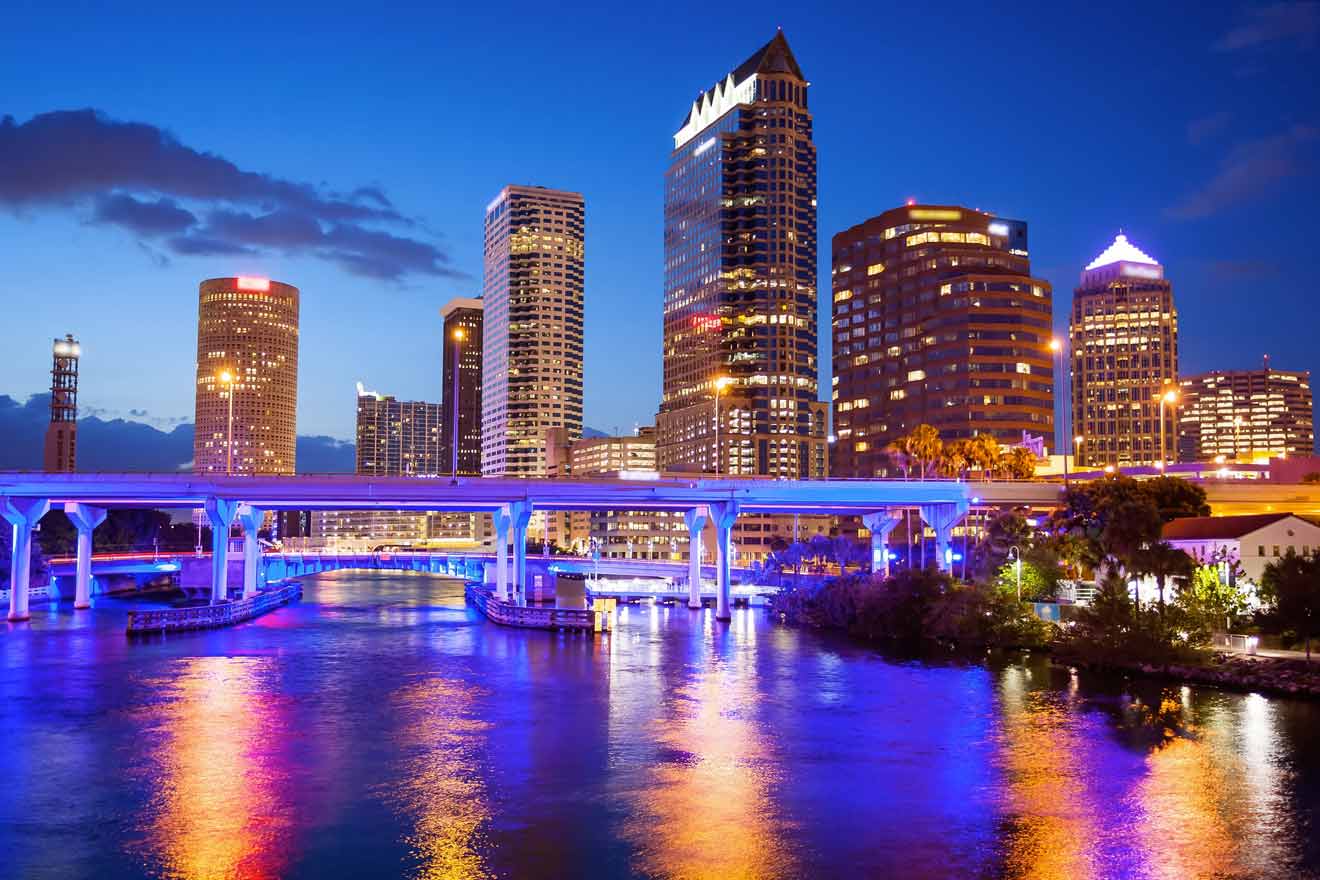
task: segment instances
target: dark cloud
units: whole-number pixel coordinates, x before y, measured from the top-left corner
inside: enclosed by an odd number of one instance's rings
[[[415,230],[418,221],[401,214],[379,186],[360,186],[345,194],[240,168],[222,157],[184,145],[168,132],[148,124],[113,120],[89,110],[47,112],[20,124],[7,115],[0,123],[0,208],[66,207],[91,204],[92,222],[119,226],[142,238],[160,238],[171,252],[189,256],[228,256],[274,250],[332,261],[349,271],[375,278],[398,280],[412,274],[467,277],[448,266],[449,255],[432,243],[383,231],[376,226]]]
[[[1281,181],[1300,175],[1307,169],[1310,149],[1320,136],[1320,130],[1310,126],[1296,125],[1280,134],[1243,143],[1234,148],[1221,163],[1218,173],[1199,189],[1186,197],[1167,211],[1168,216],[1180,219],[1196,219],[1210,216],[1235,205],[1255,199],[1274,190]]]
[[[1214,45],[1215,50],[1227,52],[1260,47],[1281,42],[1294,42],[1306,49],[1313,47],[1320,32],[1320,2],[1280,2],[1246,10],[1245,21],[1227,32]]]

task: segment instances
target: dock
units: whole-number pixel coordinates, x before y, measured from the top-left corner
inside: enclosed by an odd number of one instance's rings
[[[300,598],[302,593],[301,583],[291,583],[279,588],[261,592],[249,598],[188,607],[129,611],[126,633],[131,636],[225,627],[255,618]]]
[[[465,596],[483,615],[493,622],[507,626],[558,631],[591,633],[595,631],[595,612],[590,609],[569,609],[538,605],[520,605],[499,600],[490,591],[475,583],[468,583],[465,587]]]

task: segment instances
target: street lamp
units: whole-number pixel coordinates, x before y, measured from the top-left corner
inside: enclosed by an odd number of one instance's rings
[[[1009,548],[1008,555],[1008,559],[1014,562],[1016,574],[1017,601],[1021,602],[1022,561],[1020,555],[1020,548],[1015,545]]]
[[[226,475],[230,475],[232,471],[233,429],[233,412],[235,376],[230,370],[226,369],[221,372],[217,378],[221,384],[227,386],[228,409],[226,455]]]
[[[1084,439],[1082,435],[1076,435],[1072,438],[1074,451],[1073,456],[1074,463],[1080,468],[1080,452],[1082,445]],[[1065,486],[1067,486],[1067,471],[1066,467],[1067,463],[1065,456]]]
[[[724,389],[731,385],[734,380],[726,375],[714,379],[715,405],[715,472],[717,476],[721,474],[720,421],[720,397]]]
[[[1068,422],[1066,401],[1062,391],[1063,355],[1064,346],[1062,341],[1057,337],[1052,337],[1049,343],[1049,348],[1053,355],[1054,371],[1054,383],[1055,397],[1059,404],[1059,415],[1061,424],[1056,427],[1056,438],[1062,438],[1067,436]]]
[[[1163,471],[1167,460],[1166,456],[1167,452],[1165,417],[1165,406],[1175,404],[1178,398],[1177,391],[1170,389],[1159,396],[1160,411],[1160,456],[1159,469]]]
[[[453,411],[451,445],[451,482],[457,484],[457,473],[459,442],[459,411],[460,361],[462,350],[462,344],[466,337],[466,330],[461,327],[455,327],[451,335],[454,340],[452,406]]]

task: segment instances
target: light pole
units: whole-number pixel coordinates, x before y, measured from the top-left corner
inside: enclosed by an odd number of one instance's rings
[[[1177,400],[1177,391],[1170,389],[1159,396],[1160,436],[1160,455],[1159,468],[1163,473],[1167,459],[1167,451],[1165,417],[1165,404],[1173,405]]]
[[[231,371],[226,369],[221,372],[218,377],[221,384],[227,386],[228,409],[226,455],[226,475],[230,475],[232,471],[233,431],[233,413],[235,377]]]
[[[456,484],[457,480],[458,453],[459,447],[459,419],[460,361],[462,350],[462,344],[466,337],[466,331],[461,327],[456,327],[451,334],[454,342],[452,367],[453,371],[452,394],[452,407],[453,411],[451,443],[451,483]]]
[[[1020,549],[1015,545],[1009,548],[1008,558],[1015,563],[1016,578],[1017,600],[1021,603],[1021,588],[1022,566],[1020,555]]]
[[[721,463],[720,432],[721,427],[720,420],[720,397],[724,389],[733,383],[733,378],[726,376],[721,376],[714,380],[715,402],[715,475],[720,475],[722,470]]]
[[[1075,435],[1073,438],[1073,445],[1074,449],[1073,458],[1075,464],[1080,460],[1080,452],[1083,441],[1083,435]],[[1068,485],[1067,460],[1065,456],[1065,489]]]
[[[1066,401],[1062,391],[1061,378],[1063,371],[1063,343],[1057,336],[1049,341],[1049,347],[1053,355],[1055,396],[1059,404],[1059,414],[1060,424],[1056,428],[1056,441],[1068,437],[1068,422]],[[1067,462],[1065,453],[1065,484],[1067,481]]]

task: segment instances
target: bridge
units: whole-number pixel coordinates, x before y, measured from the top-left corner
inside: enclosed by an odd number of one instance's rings
[[[28,619],[29,554],[34,526],[51,508],[60,507],[77,529],[75,608],[89,607],[92,533],[110,507],[204,508],[212,527],[211,600],[224,601],[228,595],[227,541],[235,521],[244,533],[243,598],[256,594],[261,555],[257,532],[266,511],[285,509],[400,509],[491,512],[496,533],[495,595],[506,601],[525,602],[528,583],[526,541],[528,524],[534,510],[683,510],[689,534],[689,605],[701,607],[700,535],[708,520],[716,529],[716,618],[729,620],[733,526],[741,512],[859,515],[870,532],[874,570],[888,573],[887,537],[905,510],[915,510],[935,535],[937,565],[948,567],[953,530],[971,507],[1055,506],[1062,488],[1058,483],[1025,481],[967,482],[952,480],[806,480],[690,478],[564,480],[554,479],[371,477],[349,475],[245,476],[199,476],[191,474],[64,474],[0,472],[0,513],[14,528],[9,620]],[[1203,480],[1210,503],[1217,513],[1269,509],[1320,514],[1320,485],[1275,483],[1268,480]]]

